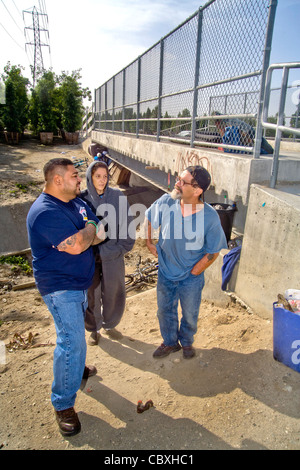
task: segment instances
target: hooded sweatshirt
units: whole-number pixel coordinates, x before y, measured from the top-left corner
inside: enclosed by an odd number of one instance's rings
[[[127,199],[119,189],[109,187],[109,174],[107,184],[103,194],[99,196],[92,181],[92,168],[98,161],[94,161],[87,169],[86,177],[87,189],[81,192],[80,198],[86,202],[93,212],[102,222],[105,227],[106,237],[105,241],[93,247],[95,255],[99,254],[102,261],[111,260],[115,259],[124,254],[132,249],[135,241],[132,224],[130,234],[128,228],[133,220]]]

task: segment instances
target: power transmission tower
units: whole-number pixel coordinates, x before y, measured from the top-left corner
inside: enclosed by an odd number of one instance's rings
[[[41,42],[41,32],[44,32],[48,34],[48,40],[49,38],[49,31],[46,29],[40,27],[39,16],[45,16],[48,23],[48,18],[47,14],[38,12],[35,5],[31,11],[27,10],[23,11],[23,19],[24,17],[24,13],[28,13],[32,15],[32,25],[28,27],[25,27],[25,30],[28,29],[33,31],[33,42],[27,42],[25,45],[25,49],[27,45],[34,46],[34,63],[32,67],[31,65],[32,70],[33,80],[33,87],[35,87],[36,82],[39,75],[43,73],[44,69],[44,65],[42,51],[43,46],[49,47],[50,52],[50,44],[45,44]]]

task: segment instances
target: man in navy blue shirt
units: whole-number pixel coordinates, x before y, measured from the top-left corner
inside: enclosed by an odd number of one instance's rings
[[[81,427],[77,414],[74,409],[76,394],[83,380],[97,372],[95,367],[85,366],[86,350],[84,318],[87,302],[87,289],[92,283],[94,271],[94,259],[92,246],[104,240],[103,229],[97,218],[85,203],[79,197],[81,180],[71,160],[63,158],[56,158],[49,161],[44,167],[45,186],[43,192],[32,205],[27,216],[27,230],[33,258],[33,270],[37,287],[54,319],[57,336],[57,342],[54,354],[54,378],[51,397],[60,431],[63,435],[70,436],[78,433]]]

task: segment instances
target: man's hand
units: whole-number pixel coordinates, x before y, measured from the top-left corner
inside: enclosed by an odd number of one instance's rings
[[[147,240],[146,245],[149,250],[153,256],[158,257],[157,249],[155,244],[152,242]]]
[[[146,240],[146,245],[149,250],[153,256],[158,257],[157,249],[155,244],[153,243],[152,238],[152,229],[150,221],[147,221],[147,225]]]
[[[91,246],[95,238],[97,239],[97,243],[100,243],[100,240],[96,236],[97,227],[93,224],[87,224],[85,227],[66,239],[57,246],[58,251],[65,252],[72,255],[76,255],[80,254]]]
[[[107,235],[105,231],[105,229],[102,223],[100,221],[97,226],[98,227],[98,231],[95,235],[94,239],[92,243],[92,245],[96,245],[102,242],[106,239]]]
[[[217,258],[219,254],[220,253],[215,253],[213,254],[205,254],[203,258],[192,268],[191,273],[191,274],[195,275],[199,275],[200,274],[212,264]]]

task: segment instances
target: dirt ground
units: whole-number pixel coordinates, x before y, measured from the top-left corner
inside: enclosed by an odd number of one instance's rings
[[[53,354],[56,338],[52,318],[35,287],[16,290],[16,286],[31,281],[32,277],[13,270],[10,265],[2,264],[0,268],[0,345],[2,349],[2,363],[0,369],[0,449],[5,450],[35,449],[40,450],[104,450],[114,452],[122,450],[183,451],[192,453],[197,450],[234,449],[252,450],[256,449],[283,450],[300,449],[299,419],[300,415],[300,386],[298,373],[273,359],[272,348],[272,320],[265,320],[228,298],[228,306],[224,308],[202,301],[197,334],[195,338],[196,357],[190,360],[183,359],[181,351],[162,359],[153,359],[152,354],[161,341],[156,312],[156,289],[130,293],[123,318],[117,329],[122,337],[114,340],[103,334],[97,346],[87,346],[87,364],[94,364],[98,370],[97,375],[89,379],[84,390],[78,392],[76,407],[82,426],[81,434],[65,439],[59,433],[50,399]],[[12,200],[34,200],[43,188],[42,168],[45,162],[54,156],[62,154],[68,157],[87,157],[80,146],[67,146],[58,141],[50,148],[33,141],[25,141],[16,148],[0,143],[0,199],[2,205]],[[126,260],[128,270],[132,270],[140,254],[142,259],[151,258],[142,240],[138,240]],[[153,407],[141,414],[137,413],[137,400],[145,402],[150,399],[155,403]],[[5,345],[5,361],[3,357],[3,341]]]

